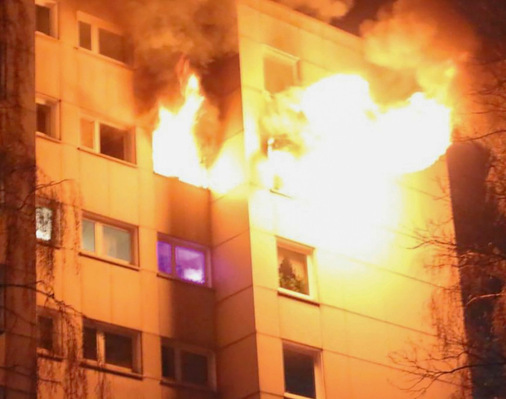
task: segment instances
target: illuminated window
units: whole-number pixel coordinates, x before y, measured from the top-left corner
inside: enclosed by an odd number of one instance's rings
[[[264,53],[263,62],[263,66],[264,86],[265,90],[273,94],[280,92],[299,83],[298,68],[298,59],[288,54],[272,48],[266,48]]]
[[[45,308],[38,309],[37,322],[37,346],[39,350],[39,353],[50,355],[56,355],[60,353],[61,348],[59,340],[59,327],[58,318],[56,312]]]
[[[49,36],[56,37],[57,35],[57,6],[55,2],[48,0],[36,0],[36,31],[44,34]]]
[[[280,289],[292,293],[300,294],[304,296],[313,296],[310,262],[311,249],[297,244],[282,241],[278,243],[277,253],[279,285]]]
[[[140,332],[110,325],[100,323],[85,319],[83,322],[83,346],[82,348],[83,358],[91,362],[97,362],[100,364],[104,364],[108,367],[123,369],[127,369],[134,372],[140,372]]]
[[[92,51],[112,59],[125,63],[129,61],[128,47],[125,38],[117,28],[106,22],[91,16],[79,13],[78,32],[78,39],[79,47]]]
[[[284,378],[285,384],[285,398],[317,398],[320,390],[320,381],[321,375],[320,370],[320,355],[319,351],[311,348],[304,347],[287,344],[283,344],[283,351]]]
[[[57,120],[57,103],[55,100],[43,99],[38,98],[36,101],[36,131],[52,138],[59,139]]]
[[[163,238],[158,240],[157,247],[158,268],[159,272],[182,280],[204,285],[207,283],[207,254],[204,248],[191,244],[184,243],[177,241]]]
[[[84,252],[92,253],[102,257],[110,258],[126,262],[132,264],[134,263],[134,244],[135,230],[133,227],[122,224],[114,225],[101,221],[93,220],[86,217],[82,221],[82,242],[81,247]]]
[[[81,146],[92,150],[104,155],[129,162],[135,162],[134,155],[134,138],[133,133],[129,130],[116,127],[98,121],[93,119],[81,118],[80,123],[80,130]]]
[[[178,346],[162,341],[161,347],[162,373],[162,378],[185,384],[204,387],[212,387],[213,383],[212,370],[212,357],[209,351],[192,348]]]
[[[46,207],[41,206],[36,208],[36,238],[41,241],[50,242],[53,238],[53,219],[54,213],[52,208]]]

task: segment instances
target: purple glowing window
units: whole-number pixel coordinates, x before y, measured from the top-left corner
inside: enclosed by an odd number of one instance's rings
[[[175,249],[176,271],[177,275],[180,279],[200,284],[205,284],[205,257],[204,252],[193,249],[182,247],[176,247]]]
[[[158,271],[169,274],[172,274],[171,257],[172,259],[171,250],[171,244],[162,241],[158,241],[157,246],[158,267]]]

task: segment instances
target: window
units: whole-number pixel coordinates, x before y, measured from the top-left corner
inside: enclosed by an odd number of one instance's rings
[[[60,354],[59,331],[58,318],[55,312],[48,309],[44,309],[38,309],[37,322],[37,346],[39,350],[39,353],[51,355]]]
[[[290,398],[313,398],[321,397],[319,380],[321,377],[319,372],[320,364],[320,354],[318,350],[299,346],[284,344],[283,349],[284,380],[285,382],[285,397]]]
[[[125,63],[129,62],[129,54],[125,37],[121,34],[117,28],[105,22],[93,17],[80,13],[78,25],[78,39],[79,47],[92,51],[118,61]]]
[[[41,206],[36,208],[36,238],[41,241],[50,242],[53,238],[53,210],[48,207]]]
[[[140,333],[136,331],[126,329],[115,326],[102,324],[87,319],[83,321],[83,344],[82,351],[84,359],[106,365],[114,368],[127,369],[136,373],[140,372]]]
[[[207,273],[207,251],[202,247],[192,244],[183,243],[175,240],[162,238],[158,240],[157,245],[158,271],[162,273],[169,275],[182,280],[204,285],[208,282]]]
[[[277,93],[297,84],[299,79],[298,74],[298,59],[288,54],[272,48],[266,48],[263,59],[264,77],[264,89],[272,94]]]
[[[56,37],[57,35],[57,8],[56,3],[51,1],[45,0],[36,0],[36,29],[37,31],[49,36]]]
[[[204,387],[213,387],[212,362],[212,357],[209,351],[176,346],[170,344],[166,342],[162,342],[161,346],[162,374],[162,378],[189,385]]]
[[[134,258],[135,248],[134,244],[135,230],[133,227],[124,225],[114,225],[107,222],[93,220],[85,216],[82,221],[82,242],[81,246],[83,251],[95,254],[99,256],[110,258],[126,262],[131,264],[135,263]]]
[[[129,162],[134,162],[133,139],[133,135],[131,131],[106,124],[93,119],[81,118],[80,123],[80,128],[81,146],[111,157]]]
[[[311,267],[310,257],[312,250],[299,244],[282,241],[279,241],[277,250],[278,270],[279,285],[280,289],[293,293],[300,294],[304,296],[313,296],[311,272]]]
[[[36,99],[36,131],[52,138],[59,139],[58,129],[57,122],[57,102],[53,100],[45,99]]]

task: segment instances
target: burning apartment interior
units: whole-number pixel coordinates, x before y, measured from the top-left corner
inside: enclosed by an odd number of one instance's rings
[[[23,290],[8,292],[4,308],[13,307],[0,339],[4,365],[0,376],[6,398],[182,398],[267,399],[409,398],[423,393],[428,399],[467,395],[481,377],[462,366],[484,352],[454,355],[443,341],[434,308],[450,308],[454,343],[473,332],[457,291],[445,304],[436,302],[458,285],[460,259],[453,254],[454,230],[445,153],[453,141],[472,134],[467,117],[465,93],[469,86],[469,61],[480,46],[473,30],[457,11],[443,1],[400,0],[387,2],[374,19],[361,24],[359,37],[335,26],[355,6],[351,0],[123,1],[35,0],[35,20],[13,26],[11,37],[34,37],[35,56],[23,63],[26,77],[35,68],[35,81],[16,92],[20,100],[37,99],[23,119],[25,145],[35,144],[37,185],[25,179],[33,204],[23,236],[31,237],[38,283]],[[0,63],[13,66],[17,51],[0,53]],[[16,295],[32,301],[35,286],[37,297],[32,307],[19,304]],[[4,6],[5,22],[20,16]],[[24,347],[24,364],[15,359],[18,347]],[[34,7],[30,0],[18,0],[20,9]],[[6,251],[2,264],[19,261]],[[0,84],[11,69],[0,67]],[[22,269],[31,277],[29,256]],[[458,239],[463,223],[454,225]],[[499,379],[502,368],[492,370]]]

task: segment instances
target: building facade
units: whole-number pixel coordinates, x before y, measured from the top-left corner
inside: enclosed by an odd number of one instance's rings
[[[46,285],[37,298],[37,328],[39,397],[188,398],[254,399],[297,398],[408,398],[412,393],[402,389],[406,374],[389,357],[413,341],[430,343],[434,338],[427,307],[434,289],[443,284],[422,267],[431,250],[412,250],[417,241],[394,226],[374,225],[370,231],[344,231],[339,222],[348,203],[336,203],[322,215],[319,203],[302,200],[264,182],[260,165],[270,157],[262,127],[265,98],[292,85],[308,85],[334,73],[372,73],[372,68],[365,63],[359,38],[267,0],[242,0],[237,3],[238,54],[217,66],[207,78],[219,103],[222,140],[214,165],[226,165],[224,173],[217,166],[215,176],[233,175],[224,186],[217,184],[202,188],[154,173],[151,127],[137,113],[133,86],[135,75],[123,40],[127,34],[112,17],[87,2],[36,0],[35,71],[36,156],[38,184],[35,215],[39,279]],[[397,180],[398,216],[406,230],[423,225],[428,218],[448,218],[450,210],[435,199],[441,190],[435,179],[446,179],[444,159],[428,169]],[[426,397],[448,398],[456,386],[443,382],[432,385]],[[364,190],[359,203],[375,214],[375,194]],[[365,246],[355,248],[345,237],[361,237]]]

